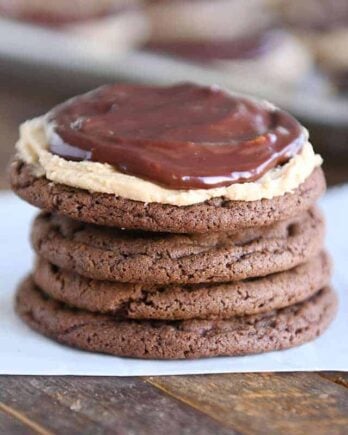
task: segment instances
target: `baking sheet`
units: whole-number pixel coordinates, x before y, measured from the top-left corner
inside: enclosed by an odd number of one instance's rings
[[[1,212],[0,235],[0,374],[25,375],[82,375],[105,376],[129,376],[191,374],[238,372],[255,372],[312,371],[329,370],[348,371],[348,235],[347,226],[348,204],[348,186],[332,189],[321,202],[326,215],[328,230],[327,243],[335,263],[334,286],[339,296],[339,311],[335,320],[327,332],[321,337],[313,342],[293,349],[252,356],[213,358],[189,361],[160,361],[120,358],[75,350],[58,344],[32,331],[16,317],[13,308],[13,300],[15,288],[20,279],[30,270],[33,257],[28,241],[30,222],[37,211],[10,193],[0,193],[0,208]]]

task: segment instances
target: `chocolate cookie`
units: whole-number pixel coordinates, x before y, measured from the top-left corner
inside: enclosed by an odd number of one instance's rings
[[[90,313],[69,308],[65,305],[47,297],[35,286],[30,277],[19,287],[16,303],[17,312],[30,327],[62,343],[86,350],[130,357],[165,359],[195,358],[228,355],[240,355],[264,352],[293,347],[311,340],[320,335],[330,323],[335,313],[337,304],[335,294],[328,288],[323,289],[306,301],[280,310],[263,314],[232,318],[228,320],[145,321],[129,320],[117,320],[112,316]]]
[[[139,232],[131,232],[81,223],[64,217],[45,213],[40,214],[33,223],[32,243],[36,253],[55,265],[93,279],[146,284],[221,282],[240,280],[253,277],[258,277],[289,269],[307,261],[322,249],[324,226],[322,218],[317,209],[311,209],[294,218],[268,226],[244,230],[237,234],[221,233],[213,233],[190,235],[159,234]]]
[[[107,313],[119,318],[174,320],[197,319],[228,319],[233,316],[256,314],[289,306],[307,299],[320,289],[328,285],[330,277],[330,262],[327,254],[322,253],[307,263],[288,271],[267,276],[262,278],[231,283],[216,284],[156,286],[136,284],[118,283],[107,281],[90,280],[72,272],[65,271],[38,257],[33,273],[34,282],[49,296],[68,305],[93,312]]]
[[[316,169],[309,178],[292,193],[288,193],[282,196],[255,201],[231,201],[220,197],[199,204],[183,207],[156,203],[145,203],[126,199],[109,194],[96,193],[51,182],[44,177],[38,178],[33,175],[31,166],[19,160],[13,162],[10,168],[10,176],[12,188],[20,197],[39,208],[73,218],[80,221],[121,228],[163,232],[186,233],[202,233],[214,231],[238,231],[242,229],[266,225],[298,215],[309,208],[325,192],[325,180],[321,168]]]

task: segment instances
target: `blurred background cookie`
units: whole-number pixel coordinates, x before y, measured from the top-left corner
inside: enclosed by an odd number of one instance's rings
[[[309,0],[303,1],[297,0],[289,2],[289,1],[278,1],[277,7],[281,18],[286,26],[293,30],[304,42],[312,52],[320,69],[329,76],[335,86],[342,90],[346,91],[348,84],[348,4],[347,0]]]
[[[118,51],[124,51],[139,45],[147,38],[148,32],[147,20],[141,9],[141,3],[137,0],[89,0],[85,1],[79,0],[65,0],[57,2],[48,2],[44,0],[32,0],[28,1],[20,0],[0,0],[0,15],[7,18],[72,33],[82,38],[88,38],[92,48],[106,48]]]
[[[311,55],[304,45],[291,34],[278,28],[275,15],[263,0],[241,1],[220,0],[216,2],[210,2],[206,0],[188,1],[177,0],[172,2],[162,1],[149,1],[147,10],[151,26],[151,33],[150,40],[146,48],[151,51],[184,59],[188,61],[210,66],[246,80],[252,80],[256,78],[260,80],[268,79],[275,80],[281,84],[294,84],[302,82],[312,67]]]

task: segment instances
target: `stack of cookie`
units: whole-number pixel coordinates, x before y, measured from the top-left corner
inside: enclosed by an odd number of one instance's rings
[[[37,257],[33,273],[19,286],[16,303],[17,313],[32,328],[58,341],[82,349],[122,356],[168,359],[250,354],[293,347],[313,339],[323,332],[334,316],[337,301],[330,287],[330,263],[323,247],[324,221],[314,203],[326,189],[320,157],[314,153],[305,129],[288,114],[267,103],[229,94],[216,86],[209,88],[188,84],[164,88],[130,85],[109,85],[61,104],[45,115],[22,125],[15,159],[10,170],[12,187],[20,197],[44,210],[33,223],[31,241]]]

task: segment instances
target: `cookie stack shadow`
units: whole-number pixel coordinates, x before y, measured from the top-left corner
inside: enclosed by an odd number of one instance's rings
[[[250,216],[246,213],[231,230],[186,233],[184,224],[182,233],[135,230],[98,225],[73,219],[60,209],[40,212],[33,224],[31,239],[37,258],[32,274],[20,285],[17,295],[17,312],[31,327],[60,342],[78,348],[121,356],[164,359],[191,358],[224,355],[240,355],[264,352],[292,347],[312,340],[323,332],[334,316],[336,305],[335,295],[330,288],[330,261],[323,247],[324,229],[323,217],[312,199],[303,201],[304,193],[286,194],[283,201],[300,205],[278,216],[277,205],[269,206],[268,221],[255,225],[257,212],[250,210]],[[232,217],[236,207],[231,200],[226,206]],[[189,213],[192,207],[180,207],[181,211]],[[129,214],[123,225],[129,228]],[[156,229],[162,224],[158,221],[152,225]],[[75,216],[79,211],[75,210],[69,214]]]

